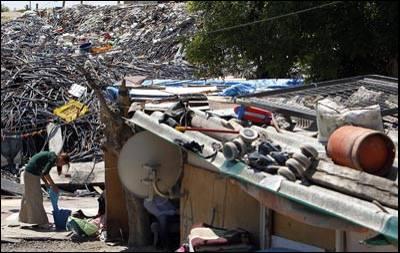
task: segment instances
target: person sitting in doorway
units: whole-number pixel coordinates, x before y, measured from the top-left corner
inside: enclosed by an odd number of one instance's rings
[[[24,193],[21,202],[21,207],[19,215],[19,222],[37,225],[44,228],[49,228],[49,223],[48,218],[43,205],[43,196],[42,196],[40,179],[43,180],[47,188],[51,187],[57,194],[59,191],[58,187],[57,187],[49,174],[52,167],[56,165],[58,174],[61,175],[63,165],[69,165],[70,159],[69,155],[65,153],[61,153],[58,155],[54,152],[43,151],[34,155],[25,167],[24,180]]]

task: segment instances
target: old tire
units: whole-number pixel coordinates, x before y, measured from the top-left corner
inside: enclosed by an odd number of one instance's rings
[[[292,158],[298,161],[304,168],[305,169],[307,170],[311,165],[311,163],[312,163],[310,159],[304,155],[299,153],[295,153]]]
[[[304,145],[300,147],[300,149],[302,153],[303,154],[307,157],[313,159],[318,159],[318,152],[313,146],[309,145]]]
[[[295,159],[293,158],[291,158],[286,161],[286,166],[290,168],[290,169],[294,169],[296,171],[300,178],[303,178],[304,176],[305,169],[303,165]]]
[[[296,176],[294,174],[289,168],[285,167],[282,167],[278,169],[278,175],[280,175],[284,177],[288,180],[293,182],[296,181]]]

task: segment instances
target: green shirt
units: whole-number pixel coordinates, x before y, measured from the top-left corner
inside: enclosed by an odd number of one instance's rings
[[[45,175],[49,174],[51,168],[56,165],[56,160],[57,156],[54,152],[44,151],[34,155],[30,160],[26,166],[25,170],[30,173],[39,176]]]

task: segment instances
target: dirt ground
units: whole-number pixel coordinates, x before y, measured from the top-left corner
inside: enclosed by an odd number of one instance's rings
[[[18,12],[2,12],[1,15],[1,23],[3,23],[9,20],[13,19],[22,15],[22,13]]]
[[[1,252],[163,252],[151,246],[132,249],[128,250],[127,245],[109,245],[105,242],[94,239],[90,241],[77,242],[73,240],[68,236],[69,232],[54,232],[26,229],[20,228],[18,220],[18,215],[21,201],[21,197],[11,197],[1,196]],[[61,196],[59,202],[60,207],[73,210],[81,209],[86,215],[96,215],[98,207],[97,197],[73,197]],[[44,196],[44,206],[50,222],[54,222],[51,213],[52,207],[48,198]]]
[[[80,242],[51,240],[47,241],[35,240],[23,240],[17,243],[11,243],[1,242],[1,252],[168,252],[156,248],[152,246],[134,248],[129,250],[127,246],[120,246],[118,245],[110,246],[103,242],[99,241]]]
[[[81,242],[81,243],[69,241],[55,241],[57,240],[49,241],[30,241],[22,240],[21,242],[15,243],[1,243],[1,252],[123,252],[127,250],[127,248],[123,246],[108,246],[103,242],[99,241]]]

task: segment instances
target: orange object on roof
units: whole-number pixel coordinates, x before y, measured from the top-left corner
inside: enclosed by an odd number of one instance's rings
[[[109,43],[108,45],[102,47],[98,47],[92,48],[90,49],[91,53],[95,54],[102,53],[109,51],[112,47]]]

